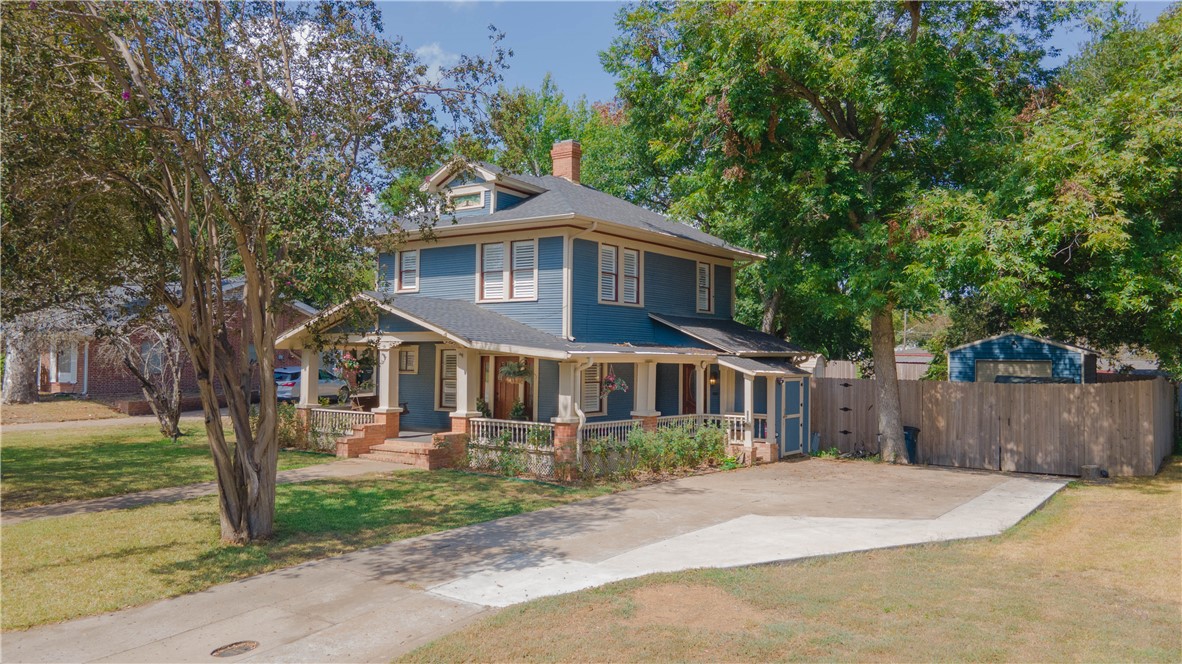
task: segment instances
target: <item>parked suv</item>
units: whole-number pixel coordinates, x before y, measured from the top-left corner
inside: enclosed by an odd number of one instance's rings
[[[300,397],[301,368],[296,367],[274,369],[274,376],[277,386],[278,401],[298,401]],[[316,397],[334,399],[339,403],[348,401],[350,394],[348,383],[325,370],[320,369]]]

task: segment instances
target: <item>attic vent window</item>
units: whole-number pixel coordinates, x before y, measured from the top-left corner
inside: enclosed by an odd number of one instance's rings
[[[483,192],[476,192],[474,193],[458,195],[452,197],[452,203],[455,210],[461,210],[483,208]]]

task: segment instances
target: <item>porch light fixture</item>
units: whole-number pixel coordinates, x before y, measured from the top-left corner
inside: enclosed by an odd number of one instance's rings
[[[711,369],[709,374],[708,383],[711,387],[718,383],[718,375],[717,370]]]

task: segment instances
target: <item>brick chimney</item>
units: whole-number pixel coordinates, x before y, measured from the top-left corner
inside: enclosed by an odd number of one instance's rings
[[[576,184],[580,181],[581,146],[577,140],[565,140],[554,143],[551,152],[554,176],[564,178]]]

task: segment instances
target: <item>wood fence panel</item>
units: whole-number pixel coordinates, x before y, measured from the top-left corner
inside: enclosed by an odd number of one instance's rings
[[[932,465],[1078,476],[1081,464],[1097,464],[1115,475],[1152,475],[1173,448],[1178,397],[1177,388],[1161,378],[1149,381],[1079,385],[1045,385],[904,381],[900,386],[903,425],[919,427],[919,461]],[[878,451],[878,429],[874,380],[813,378],[811,409],[813,429],[820,437],[822,448],[837,447],[841,452]]]

